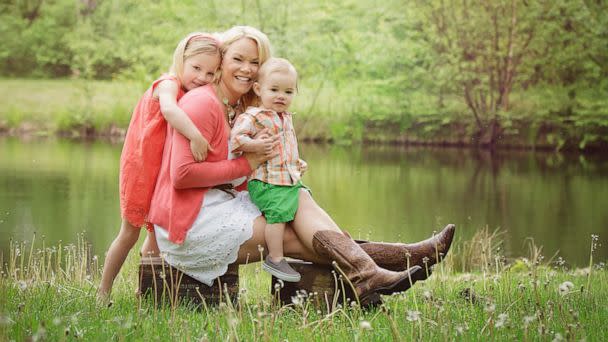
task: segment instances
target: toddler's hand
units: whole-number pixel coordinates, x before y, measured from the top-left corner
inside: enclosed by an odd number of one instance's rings
[[[271,136],[270,131],[268,128],[265,128],[257,132],[257,134],[252,138],[255,139],[267,137]]]
[[[279,135],[263,135],[262,137],[254,139],[252,142],[253,148],[254,146],[253,152],[267,156],[274,155],[274,149],[278,146],[279,142]]]
[[[206,159],[208,151],[208,150],[212,150],[207,140],[203,137],[199,138],[201,139],[194,139],[190,141],[190,146],[193,157],[196,162],[200,162]]]
[[[298,161],[300,168],[301,175],[302,174],[304,174],[308,169],[308,165],[304,160],[300,159]]]

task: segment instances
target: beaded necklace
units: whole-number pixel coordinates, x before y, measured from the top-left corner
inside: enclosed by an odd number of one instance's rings
[[[226,114],[226,117],[230,127],[232,127],[234,123],[236,117],[237,111],[241,104],[240,97],[234,105],[231,105],[228,100],[224,95],[219,86],[216,86],[216,94],[217,92],[219,98],[221,98],[221,101],[224,106]]]

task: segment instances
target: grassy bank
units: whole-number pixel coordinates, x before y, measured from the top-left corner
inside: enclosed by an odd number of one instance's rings
[[[415,91],[407,94],[407,101],[397,101],[383,90],[382,84],[352,83],[345,87],[309,79],[302,82],[293,109],[296,113],[296,128],[300,140],[329,141],[347,144],[361,142],[465,146],[473,146],[481,143],[473,117],[462,100],[454,96],[442,98],[440,105],[435,95]],[[133,107],[145,89],[146,84],[114,81],[0,79],[0,91],[8,96],[0,98],[0,132],[7,134],[57,134],[77,137],[124,136]],[[568,100],[566,89],[546,88],[528,89],[525,94],[515,94],[511,112],[500,114],[501,132],[498,147],[588,150],[608,148],[608,102],[599,90],[590,89],[580,92],[576,101]]]
[[[197,311],[187,305],[168,306],[156,308],[148,301],[134,296],[137,278],[135,258],[129,259],[124,271],[118,278],[111,307],[99,305],[95,299],[95,286],[99,283],[101,259],[90,255],[86,243],[81,240],[75,245],[44,247],[44,243],[12,244],[10,255],[3,255],[0,288],[3,294],[0,298],[0,339],[5,340],[188,340],[261,340],[321,340],[325,341],[368,340],[382,341],[393,340],[573,340],[601,341],[608,338],[604,325],[608,317],[608,274],[603,263],[596,263],[590,258],[591,267],[583,269],[569,269],[562,260],[544,260],[538,248],[530,244],[530,256],[506,262],[500,252],[495,235],[482,231],[470,241],[457,244],[431,278],[403,294],[384,298],[384,306],[365,312],[356,307],[343,308],[329,314],[319,311],[305,300],[283,307],[275,306],[269,293],[269,278],[257,264],[241,267],[240,297],[236,305],[229,304]]]

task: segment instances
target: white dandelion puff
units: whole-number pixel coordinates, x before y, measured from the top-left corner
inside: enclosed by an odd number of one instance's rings
[[[574,284],[573,283],[569,281],[565,281],[559,285],[558,290],[559,294],[563,296],[567,294],[574,288]]]
[[[359,325],[360,329],[363,330],[372,330],[372,327],[370,322],[368,321],[361,321]]]
[[[508,320],[508,314],[504,313],[502,313],[498,315],[498,318],[494,324],[496,328],[501,328],[505,326],[507,324]]]
[[[406,319],[411,322],[420,320],[420,312],[418,311],[414,311],[408,310],[407,313]]]

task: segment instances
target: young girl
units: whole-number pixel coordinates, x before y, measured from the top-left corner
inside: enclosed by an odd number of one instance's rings
[[[211,35],[203,33],[191,33],[179,43],[174,53],[173,62],[170,73],[162,76],[152,84],[139,101],[133,112],[131,121],[126,135],[120,162],[120,201],[122,220],[120,232],[109,248],[104,265],[101,283],[98,292],[99,297],[104,299],[109,295],[114,280],[130,251],[139,238],[140,228],[144,225],[148,230],[150,235],[142,249],[142,253],[157,251],[152,225],[146,221],[156,181],[160,169],[168,123],[190,141],[190,147],[195,160],[200,161],[205,160],[209,144],[187,115],[177,105],[177,101],[188,91],[212,82],[220,63],[220,42]]]
[[[265,238],[269,253],[263,265],[264,269],[276,277],[285,281],[296,282],[300,280],[300,274],[290,267],[283,257],[283,236],[286,223],[294,219],[298,206],[299,189],[305,188],[300,181],[302,173],[307,169],[307,164],[299,158],[297,142],[292,121],[292,114],[287,111],[297,90],[297,73],[291,62],[281,58],[270,58],[259,68],[258,81],[253,84],[253,89],[260,99],[262,107],[249,107],[246,112],[238,116],[231,133],[231,151],[267,153],[275,146],[269,140],[253,139],[257,133],[265,129],[271,134],[279,135],[279,155],[259,166],[250,177],[248,189],[252,201],[265,216],[267,223],[265,230]]]

